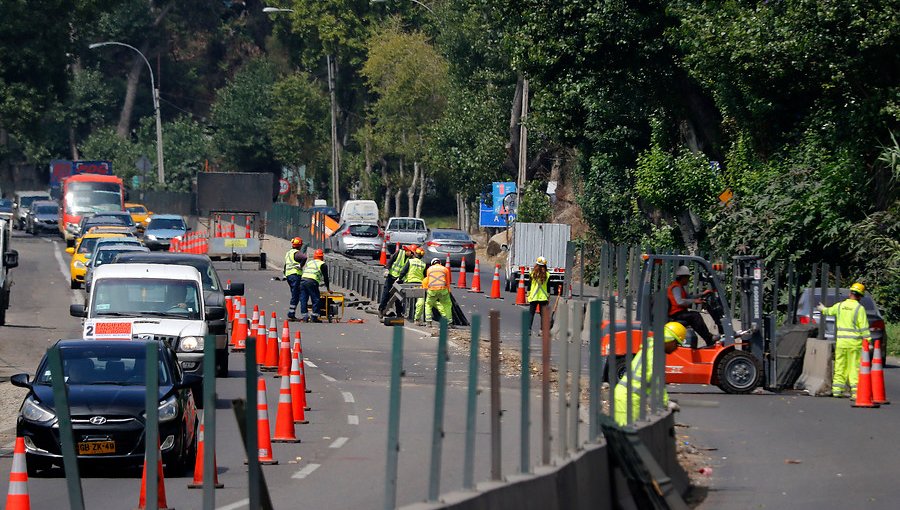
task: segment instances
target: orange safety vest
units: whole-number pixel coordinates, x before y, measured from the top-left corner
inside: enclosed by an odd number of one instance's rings
[[[427,269],[425,278],[422,283],[422,287],[428,290],[444,290],[448,289],[448,282],[450,279],[450,270],[443,265],[439,264],[435,264]]]
[[[668,286],[667,293],[669,304],[669,310],[668,314],[670,318],[671,317],[681,312],[686,311],[688,307],[678,304],[675,298],[673,291],[675,287],[682,287],[682,294],[686,296],[683,285],[676,281],[674,281]]]

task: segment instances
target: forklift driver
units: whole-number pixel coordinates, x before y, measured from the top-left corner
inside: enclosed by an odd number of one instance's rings
[[[675,270],[675,280],[668,286],[667,293],[669,304],[669,318],[690,327],[697,333],[691,338],[690,345],[692,349],[697,349],[697,334],[704,339],[707,346],[713,345],[716,340],[711,333],[700,313],[689,309],[691,304],[703,304],[702,296],[714,293],[714,290],[707,289],[700,295],[688,295],[684,287],[690,282],[691,272],[687,266],[682,265]]]

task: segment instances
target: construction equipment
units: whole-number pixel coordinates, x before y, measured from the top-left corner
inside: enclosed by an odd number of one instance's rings
[[[319,301],[320,305],[319,316],[328,322],[342,322],[345,307],[345,297],[343,293],[331,292],[321,292]]]

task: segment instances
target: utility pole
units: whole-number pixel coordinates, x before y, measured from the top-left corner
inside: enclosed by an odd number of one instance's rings
[[[523,81],[522,103],[520,119],[520,135],[518,157],[518,173],[517,186],[518,204],[521,204],[521,200],[524,192],[524,188],[527,177],[527,127],[526,125],[528,113],[529,97],[529,84],[526,77]]]
[[[335,94],[335,79],[336,69],[334,60],[331,55],[327,55],[328,80],[331,108],[331,136],[332,180],[332,204],[335,209],[340,210],[339,179],[339,169],[337,141],[337,127],[336,120],[337,110]]]

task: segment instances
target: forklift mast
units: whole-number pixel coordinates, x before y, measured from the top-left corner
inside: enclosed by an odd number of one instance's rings
[[[749,341],[752,354],[761,360],[766,360],[766,343],[763,310],[763,287],[764,269],[760,257],[752,256],[737,256],[733,257],[735,271],[734,280],[739,292],[740,306],[740,318],[741,327],[745,332],[742,338]]]

